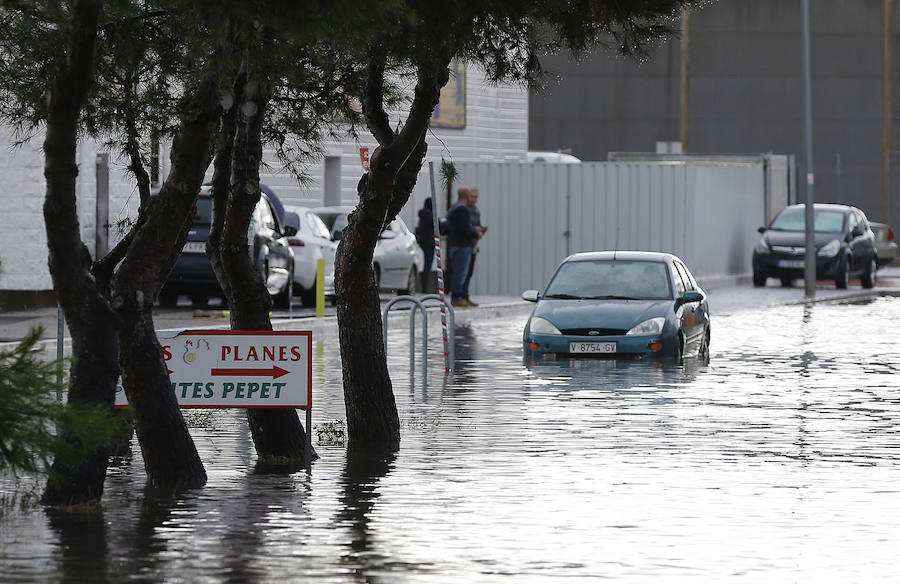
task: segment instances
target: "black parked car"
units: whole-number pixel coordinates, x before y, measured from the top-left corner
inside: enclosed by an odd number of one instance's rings
[[[864,212],[852,206],[832,204],[814,204],[814,232],[816,248],[816,279],[834,279],[837,288],[846,288],[851,277],[859,277],[864,288],[870,288],[875,285],[877,277],[877,258],[874,236]],[[805,231],[805,205],[799,204],[786,207],[776,216],[768,227],[759,227],[762,237],[753,251],[753,282],[755,286],[764,286],[768,277],[779,278],[783,286],[789,286],[793,279],[804,277]]]
[[[261,185],[261,198],[252,215],[251,228],[250,252],[257,270],[262,275],[276,307],[287,307],[291,299],[293,275],[293,255],[286,237],[296,234],[296,227],[285,227],[283,220],[284,208],[270,188]],[[179,294],[186,294],[194,305],[205,306],[210,296],[224,296],[209,260],[204,253],[211,225],[212,204],[209,185],[204,185],[199,193],[196,213],[183,250],[160,294],[160,304],[164,306],[175,306]]]

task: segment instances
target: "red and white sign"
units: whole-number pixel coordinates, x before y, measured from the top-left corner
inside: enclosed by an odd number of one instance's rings
[[[369,148],[359,148],[361,163],[364,171],[368,172],[370,168],[369,163]]]
[[[306,409],[311,408],[311,331],[264,331],[188,330],[160,340],[175,395],[181,408],[249,408],[278,407]],[[119,387],[116,394],[116,406],[127,405],[123,389]]]

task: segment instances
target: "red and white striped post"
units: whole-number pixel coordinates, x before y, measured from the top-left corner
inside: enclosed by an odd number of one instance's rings
[[[434,237],[435,253],[437,272],[438,293],[441,299],[441,317],[444,352],[445,372],[450,372],[452,369],[452,364],[450,359],[449,336],[447,321],[447,301],[444,289],[440,235],[437,202],[435,194],[435,182],[433,161],[429,161],[429,170],[431,182],[431,191]]]

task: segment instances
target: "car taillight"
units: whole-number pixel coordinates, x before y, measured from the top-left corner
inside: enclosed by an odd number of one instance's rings
[[[892,229],[892,228],[889,227],[888,232],[888,241],[893,241],[894,239],[894,233]]]
[[[289,238],[288,241],[290,246],[302,247],[305,246],[305,242],[303,240],[296,238]]]

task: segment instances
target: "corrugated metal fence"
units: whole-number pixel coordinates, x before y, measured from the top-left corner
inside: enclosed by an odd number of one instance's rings
[[[452,191],[460,184],[479,187],[482,222],[490,227],[480,245],[471,294],[516,295],[529,288],[541,288],[561,260],[571,253],[606,249],[668,251],[682,257],[698,277],[749,273],[752,248],[758,238],[756,227],[765,223],[764,165],[756,163],[636,162],[597,162],[569,164],[512,163],[459,163],[460,176]],[[416,189],[415,198],[401,214],[412,229],[416,223],[415,214],[430,191],[426,166]],[[446,207],[443,195],[437,206]]]

